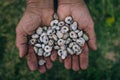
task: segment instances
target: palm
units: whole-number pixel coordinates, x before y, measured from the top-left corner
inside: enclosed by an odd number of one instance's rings
[[[64,20],[65,17],[69,15],[73,17],[74,20],[78,22],[79,26],[79,29],[81,29],[85,30],[88,34],[90,38],[89,43],[88,41],[88,45],[86,44],[84,47],[84,49],[81,55],[77,56],[76,55],[72,56],[68,56],[64,61],[65,68],[67,69],[71,69],[71,68],[76,71],[77,71],[81,68],[82,69],[86,69],[88,65],[88,46],[92,49],[94,50],[96,49],[95,40],[95,36],[93,26],[93,22],[88,10],[85,4],[82,5],[82,7],[80,3],[76,3],[78,4],[60,4],[58,8],[58,14],[60,19],[63,20]]]
[[[47,70],[45,69],[48,68],[46,69],[50,69],[52,66],[52,64],[50,58],[51,57],[45,58],[47,62],[46,61],[46,65],[43,66],[39,67],[37,65],[37,59],[42,58],[44,57],[36,57],[36,55],[34,53],[32,46],[28,46],[27,43],[27,36],[33,34],[36,28],[43,25],[49,25],[49,24],[52,19],[53,13],[53,9],[41,9],[40,12],[35,12],[31,10],[26,10],[26,13],[25,11],[24,15],[20,21],[16,29],[16,35],[17,33],[16,38],[17,36],[16,41],[16,43],[20,53],[20,55],[19,53],[20,57],[22,57],[27,54],[27,61],[28,65],[31,70],[37,70],[35,69],[39,68],[39,71],[43,73]],[[52,57],[55,55],[53,54],[52,53],[51,58],[53,61],[55,57]],[[44,67],[46,66],[46,68]]]

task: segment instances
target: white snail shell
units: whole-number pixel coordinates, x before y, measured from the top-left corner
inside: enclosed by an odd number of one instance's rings
[[[58,24],[59,27],[60,25],[60,27],[65,25],[64,21],[60,21]]]
[[[51,52],[45,52],[43,53],[44,57],[47,57],[51,55]]]
[[[71,38],[77,38],[77,34],[73,31],[71,31],[69,35],[70,35]]]
[[[37,40],[35,39],[31,39],[30,42],[31,45],[34,45],[35,44]]]
[[[34,39],[39,38],[39,35],[37,34],[33,34],[32,37]]]
[[[83,31],[81,31],[78,33],[78,37],[81,37],[83,35]]]
[[[74,23],[70,25],[70,28],[75,31],[76,29],[77,31],[77,22],[72,22]]]
[[[38,48],[34,46],[34,48],[33,48],[36,54],[37,52],[38,54]]]
[[[36,42],[35,47],[39,48],[43,46],[42,45],[38,43],[37,44]]]
[[[63,37],[63,33],[62,33],[59,31],[58,30],[56,34],[58,38],[62,38]]]
[[[41,48],[39,48],[37,55],[40,56],[44,55],[43,54],[43,49]]]
[[[61,29],[62,34],[63,33],[67,33],[69,30],[70,29],[66,26],[63,26]]]
[[[65,19],[65,21],[67,24],[71,24],[73,21],[72,17],[71,16],[67,16]]]
[[[64,45],[65,41],[63,39],[59,39],[58,42],[59,47],[60,46]]]
[[[43,31],[43,30],[40,26],[36,31],[36,32],[39,36]]]
[[[45,51],[46,52],[51,52],[52,51],[52,47],[51,47],[47,45],[47,47],[46,45],[44,49]]]
[[[43,59],[40,59],[38,62],[39,66],[41,66],[45,64],[47,62]]]
[[[51,20],[50,26],[56,26],[58,24],[58,20],[53,20],[52,22]]]
[[[87,40],[88,42],[89,38],[86,34],[83,34],[83,38],[84,38],[86,42]]]
[[[71,55],[75,54],[74,53],[70,48],[67,48],[67,52]]]

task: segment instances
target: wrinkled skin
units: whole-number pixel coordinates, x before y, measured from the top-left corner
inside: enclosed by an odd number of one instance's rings
[[[56,57],[56,55],[53,51],[52,54],[50,57],[44,58],[46,60],[46,64],[40,67],[38,67],[38,59],[42,58],[44,57],[39,57],[34,54],[33,46],[31,46],[27,45],[27,36],[33,34],[35,30],[36,29],[38,29],[36,28],[43,25],[47,25],[48,26],[50,22],[53,18],[54,11],[53,9],[53,5],[45,5],[45,8],[42,4],[42,6],[38,6],[38,1],[37,3],[35,2],[28,2],[31,0],[28,0],[27,5],[27,7],[23,16],[18,25],[16,29],[16,43],[17,47],[19,50],[19,55],[21,58],[25,56],[26,54],[28,66],[31,69],[29,70],[35,71],[33,70],[40,69],[38,70],[42,73],[46,72],[47,69],[51,69],[52,67],[52,61],[54,61]]]
[[[57,3],[59,4],[58,6],[58,10],[57,12],[60,19],[60,20],[64,20],[67,15],[68,17],[68,15],[73,17],[74,20],[78,22],[79,28],[80,29],[82,29],[88,33],[90,40],[89,40],[87,45],[86,43],[83,49],[83,51],[80,55],[76,56],[78,55],[69,56],[64,60],[60,59],[62,58],[58,59],[61,61],[59,62],[64,62],[64,65],[66,69],[73,69],[75,71],[79,71],[77,70],[83,69],[83,70],[87,69],[88,65],[88,47],[92,49],[92,50],[96,50],[96,39],[94,29],[94,24],[89,12],[86,5],[85,4],[83,0],[77,0],[80,2],[65,3],[65,1],[59,0],[61,2]],[[70,2],[69,0],[67,1]]]
[[[56,61],[55,60],[57,56],[57,55],[55,51],[53,51],[51,56],[46,58],[42,57],[37,57],[34,53],[33,46],[31,46],[27,45],[27,36],[33,34],[36,28],[43,25],[49,25],[50,21],[54,18],[52,17],[54,12],[53,9],[53,4],[52,6],[48,4],[40,5],[38,4],[40,3],[38,2],[43,0],[27,0],[28,1],[26,10],[16,29],[16,44],[19,50],[19,54],[21,58],[25,56],[26,54],[27,59],[28,67],[33,71],[37,69],[42,73],[45,73],[47,69],[51,69],[52,67],[52,61]],[[71,67],[74,71],[78,71],[81,67],[81,69],[86,69],[88,65],[88,45],[91,49],[96,50],[96,40],[94,30],[94,24],[92,20],[88,10],[84,2],[80,3],[71,3],[69,4],[59,3],[58,10],[58,15],[61,20],[64,20],[65,17],[69,15],[72,16],[75,21],[79,22],[79,27],[80,29],[84,29],[89,35],[90,39],[87,46],[87,44],[86,44],[83,51],[81,55],[77,56],[68,56],[64,61],[65,68],[67,69],[71,69]],[[39,68],[37,62],[39,58],[43,58],[47,60],[46,64],[40,67]],[[46,0],[44,0],[42,1],[47,1],[45,3],[50,2]],[[60,59],[61,62],[63,62],[63,60]]]

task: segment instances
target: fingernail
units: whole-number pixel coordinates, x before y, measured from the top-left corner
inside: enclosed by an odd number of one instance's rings
[[[25,57],[24,56],[20,51],[19,56],[21,58]]]
[[[96,52],[97,48],[96,43],[94,46],[94,49]]]

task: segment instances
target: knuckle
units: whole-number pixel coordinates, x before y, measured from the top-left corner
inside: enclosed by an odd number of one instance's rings
[[[19,45],[16,41],[16,46],[19,50]]]
[[[92,21],[90,21],[86,29],[88,30],[86,31],[90,30],[93,30],[94,26],[94,22]]]
[[[20,43],[17,35],[16,38],[16,46],[19,50],[20,46]]]
[[[18,39],[19,28],[17,26],[16,31],[16,47],[19,48]]]
[[[16,28],[16,33],[18,33],[19,32],[19,28],[17,26]]]
[[[89,50],[88,51],[87,45],[83,50],[84,53],[87,54]]]
[[[16,32],[16,34],[21,34],[22,30],[22,26],[21,28],[20,23],[19,21],[18,25],[15,30]]]
[[[92,27],[93,28],[94,27],[94,23],[92,19],[89,24],[91,28]]]
[[[94,34],[93,38],[96,43],[96,34]]]

